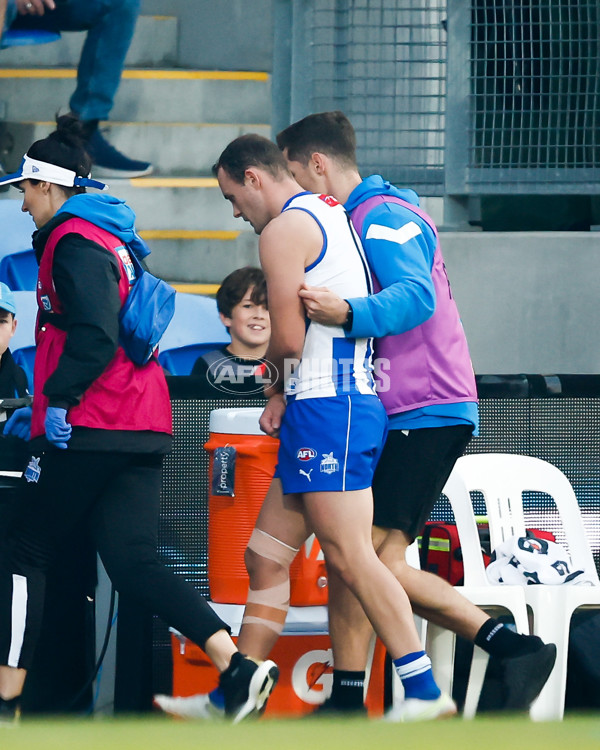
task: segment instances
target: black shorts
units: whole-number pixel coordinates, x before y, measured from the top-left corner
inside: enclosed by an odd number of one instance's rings
[[[429,517],[434,504],[439,497],[456,461],[463,453],[471,438],[473,428],[468,425],[424,428],[406,431],[390,429],[373,480],[374,512],[374,525],[384,528],[402,530],[413,539],[418,536]]]

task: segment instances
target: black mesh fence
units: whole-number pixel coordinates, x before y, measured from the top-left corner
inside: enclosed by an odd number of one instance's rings
[[[282,55],[275,54],[274,75],[282,84],[274,87],[275,122],[282,127],[311,112],[342,108],[357,128],[359,165],[363,173],[381,173],[396,184],[410,185],[423,195],[528,193],[599,193],[600,185],[600,5],[595,0],[317,0],[273,0],[278,7],[287,7],[275,29],[276,40],[286,38],[292,47],[282,43]]]
[[[407,184],[427,195],[441,195],[443,191],[446,33],[444,29],[446,0],[301,0],[294,4],[295,11],[292,22],[303,28],[302,38],[293,40],[295,53],[292,57],[292,94],[301,92],[301,101],[292,101],[292,112],[288,122],[310,113],[340,108],[349,116],[357,132],[359,166],[364,174],[380,173],[396,184]],[[274,108],[280,105],[275,97]]]
[[[600,9],[597,0],[473,0],[472,11],[471,71],[472,81],[472,122],[470,166],[487,167],[530,168],[549,170],[558,168],[587,169],[600,167]]]
[[[600,7],[597,0],[448,0],[449,23],[447,153],[446,166],[454,172],[448,175],[451,191],[469,193],[506,193],[518,190],[524,193],[597,193],[600,173]]]

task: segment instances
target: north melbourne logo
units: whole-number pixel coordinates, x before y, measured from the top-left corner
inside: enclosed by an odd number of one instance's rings
[[[32,482],[37,483],[40,477],[41,473],[41,468],[39,465],[40,459],[32,456],[25,472],[24,471],[24,476],[27,482]]]
[[[320,470],[322,473],[331,474],[335,472],[339,471],[339,462],[333,455],[333,451],[328,454],[323,454],[323,459],[320,464]]]

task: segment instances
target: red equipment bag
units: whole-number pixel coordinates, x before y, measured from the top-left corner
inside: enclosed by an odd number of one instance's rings
[[[427,522],[424,528],[419,541],[421,569],[431,572],[445,579],[452,585],[462,585],[464,581],[464,573],[462,553],[457,528],[455,524],[444,522]],[[486,568],[490,561],[491,555],[489,539],[489,531],[487,523],[478,523],[482,555]],[[551,541],[556,541],[553,533],[537,529],[527,529],[527,537],[534,537]]]

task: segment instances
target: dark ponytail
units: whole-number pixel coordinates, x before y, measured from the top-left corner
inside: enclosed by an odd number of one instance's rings
[[[90,174],[92,162],[84,147],[86,143],[81,122],[71,114],[56,117],[57,128],[45,138],[34,142],[27,152],[28,157],[56,165],[75,172],[77,176],[86,177]],[[65,192],[74,193],[85,192],[85,188],[63,188]]]

